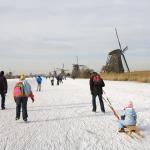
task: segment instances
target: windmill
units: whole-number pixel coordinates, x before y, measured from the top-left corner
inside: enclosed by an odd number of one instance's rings
[[[119,49],[116,49],[110,52],[109,53],[107,59],[106,64],[107,65],[103,66],[102,71],[107,72],[113,72],[120,73],[125,71],[123,66],[123,62],[122,62],[123,60],[128,72],[130,72],[130,70],[125,57],[124,53],[128,48],[128,46],[126,46],[123,50],[121,46],[121,45],[117,31],[116,27],[115,30],[119,46]]]
[[[66,69],[64,69],[64,63],[62,64],[62,68],[55,68],[60,71],[61,76],[65,78],[63,79],[66,79],[66,71],[69,71]]]
[[[57,72],[55,68],[55,66],[53,70],[49,70],[49,77],[56,77],[57,76]]]
[[[71,64],[73,65],[72,76],[74,78],[75,78],[79,77],[80,73],[80,67],[86,66],[84,65],[79,65],[78,62],[78,56],[76,56],[77,63],[75,64]]]

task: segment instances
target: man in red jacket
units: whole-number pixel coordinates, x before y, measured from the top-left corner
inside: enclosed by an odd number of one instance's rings
[[[92,98],[92,103],[93,107],[92,111],[95,112],[96,112],[96,97],[98,96],[100,104],[101,111],[105,113],[104,102],[103,104],[102,96],[103,92],[102,87],[106,86],[105,85],[103,80],[98,73],[94,72],[93,73],[90,78],[90,87]]]

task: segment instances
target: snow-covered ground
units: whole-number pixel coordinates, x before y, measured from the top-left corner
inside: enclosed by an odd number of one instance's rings
[[[104,89],[106,92],[114,107],[119,112],[128,101],[132,100],[135,106],[138,116],[138,124],[142,130],[141,132],[145,137],[141,140],[128,138],[126,135],[117,133],[117,120],[105,102],[106,114],[101,113],[97,98],[97,113],[92,113],[91,98],[89,87],[89,80],[85,79],[75,79],[77,80],[67,79],[62,85],[52,87],[49,80],[44,79],[42,90],[41,92],[36,92],[36,83],[34,79],[29,79],[36,99],[34,104],[30,99],[28,102],[28,123],[24,123],[22,119],[15,121],[15,103],[12,96],[12,90],[17,80],[8,80],[9,90],[6,99],[6,110],[0,110],[0,150],[71,150],[150,150],[150,84],[131,82],[105,81],[106,85]]]

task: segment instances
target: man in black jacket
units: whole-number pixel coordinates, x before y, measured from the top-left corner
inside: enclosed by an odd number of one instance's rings
[[[100,75],[95,72],[94,71],[90,78],[90,88],[92,96],[92,103],[93,107],[92,111],[95,112],[96,112],[96,98],[98,95],[100,104],[101,111],[105,113],[104,102],[103,104],[102,96],[103,92],[102,87],[106,86],[105,85],[103,80],[100,76]]]
[[[5,109],[5,96],[7,92],[7,81],[4,75],[4,71],[1,71],[0,74],[0,88],[1,102],[1,108],[2,110]]]

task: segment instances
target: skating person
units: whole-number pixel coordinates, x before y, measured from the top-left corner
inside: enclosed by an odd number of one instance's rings
[[[41,91],[42,78],[40,75],[37,77],[36,76],[37,86],[37,91]]]
[[[28,117],[27,110],[27,104],[28,98],[29,96],[32,100],[33,103],[34,101],[34,96],[32,92],[30,84],[26,81],[28,80],[25,80],[25,76],[23,75],[20,76],[20,81],[15,85],[13,93],[15,102],[16,102],[16,120],[19,120],[20,119],[20,115],[21,109],[22,107],[22,116],[24,121],[26,122]]]
[[[102,87],[106,86],[105,85],[103,80],[100,76],[100,75],[95,72],[93,72],[90,78],[90,88],[92,96],[92,103],[93,107],[92,111],[95,112],[96,112],[96,97],[98,96],[100,104],[101,111],[105,113],[104,102],[103,104],[102,96],[103,92]]]
[[[51,86],[54,86],[54,76],[52,76],[51,81]]]
[[[4,71],[1,71],[0,74],[0,88],[1,102],[1,109],[4,110],[5,108],[5,96],[7,92],[7,87],[8,89],[7,85],[7,81],[4,75]]]
[[[129,125],[136,125],[137,115],[133,107],[133,104],[130,100],[128,103],[122,111],[121,114],[121,120],[118,121],[119,131],[120,132],[124,132],[124,128]]]
[[[56,78],[57,82],[57,85],[59,85],[60,81],[60,76],[58,74]]]

